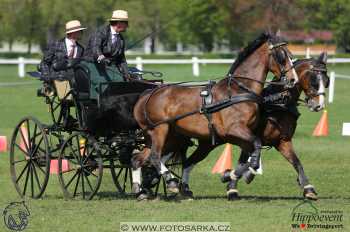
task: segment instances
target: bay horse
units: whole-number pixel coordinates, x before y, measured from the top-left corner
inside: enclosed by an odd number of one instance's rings
[[[260,95],[269,71],[282,80],[284,85],[292,85],[298,81],[286,44],[279,37],[263,32],[259,37],[248,45],[239,55],[237,59],[231,67],[229,74],[211,87],[212,98],[211,111],[214,107],[209,119],[204,113],[208,108],[203,108],[203,88],[198,86],[189,87],[176,85],[172,85],[158,88],[140,97],[134,108],[134,117],[144,132],[147,141],[144,150],[133,157],[133,167],[137,168],[144,165],[147,160],[155,167],[158,173],[165,178],[168,191],[176,193],[179,191],[177,181],[160,160],[162,154],[165,154],[167,150],[173,151],[178,149],[170,148],[172,143],[167,140],[174,134],[185,137],[195,138],[201,141],[209,141],[214,137],[221,141],[236,144],[253,155],[254,159],[249,164],[254,170],[258,169],[261,145],[261,141],[253,132],[258,124]]]
[[[305,101],[310,110],[317,112],[321,110],[325,107],[325,89],[329,84],[329,78],[327,75],[327,66],[326,68],[327,57],[326,53],[322,53],[317,59],[312,58],[299,60],[293,63],[299,78],[299,82],[293,88],[287,89],[279,85],[270,85],[263,90],[264,102],[262,106],[262,116],[256,131],[264,146],[271,146],[280,152],[295,169],[298,175],[297,181],[303,190],[304,197],[313,200],[317,200],[317,195],[315,189],[310,183],[304,172],[303,167],[293,147],[292,139],[296,129],[299,115],[297,106],[301,92],[305,93]],[[248,184],[251,182],[256,174],[249,167],[248,159],[251,154],[243,149],[239,159],[239,163],[234,171],[227,170],[222,177],[222,182],[229,182],[227,186],[227,195],[229,200],[233,200],[238,198],[237,183],[242,176]],[[189,187],[189,175],[194,166],[205,158],[217,145],[213,146],[207,142],[200,141],[198,146],[194,153],[184,161],[181,189],[181,194],[192,199],[193,194]],[[186,142],[179,140],[178,147]],[[182,150],[186,152],[187,148]]]

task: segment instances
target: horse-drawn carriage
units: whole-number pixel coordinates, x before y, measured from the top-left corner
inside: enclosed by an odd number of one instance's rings
[[[235,170],[227,170],[223,176],[223,182],[229,182],[227,188],[228,199],[234,199],[238,196],[237,181],[248,172],[254,173],[259,166],[260,154],[262,145],[274,146],[295,168],[298,174],[298,183],[303,191],[303,195],[310,199],[317,199],[314,187],[310,185],[292,145],[292,139],[297,123],[298,114],[296,110],[301,92],[305,93],[306,97],[304,101],[312,111],[318,111],[324,108],[324,94],[329,82],[326,65],[327,57],[324,53],[317,59],[308,59],[293,63],[285,42],[280,42],[280,38],[267,34],[262,34],[242,51],[226,76],[217,83],[197,86],[163,85],[159,89],[157,82],[142,80],[142,72],[131,69],[132,81],[124,80],[120,74],[93,63],[82,62],[74,66],[72,77],[67,84],[57,83],[57,80],[44,80],[38,95],[44,96],[49,107],[53,123],[46,126],[33,117],[27,117],[21,120],[15,129],[11,143],[10,160],[12,178],[18,193],[22,196],[27,195],[27,188],[32,198],[39,198],[43,193],[48,182],[51,161],[57,161],[59,181],[66,198],[80,196],[86,199],[91,199],[99,189],[104,168],[110,168],[113,180],[119,192],[124,193],[128,178],[132,178],[131,167],[143,167],[147,160],[156,168],[158,181],[162,175],[164,188],[177,193],[179,188],[166,164],[167,156],[181,153],[183,172],[181,187],[182,192],[192,196],[189,186],[189,175],[194,165],[202,160],[217,146],[224,143],[238,144],[242,150],[240,162]],[[191,144],[191,138],[197,139],[198,146],[189,158],[185,157],[187,149]],[[268,70],[276,76],[275,82],[266,82]],[[263,89],[265,82],[278,88]],[[64,88],[65,94],[58,95],[57,88]],[[95,82],[96,78],[106,80],[102,82]],[[263,113],[259,122],[258,113]],[[182,174],[172,173],[178,177]]]
[[[127,182],[132,183],[131,166],[130,158],[133,152],[142,149],[144,138],[137,124],[132,118],[133,106],[143,91],[157,87],[162,80],[147,81],[142,78],[143,72],[134,68],[129,69],[131,80],[125,80],[119,72],[106,66],[85,61],[74,64],[65,77],[43,79],[38,72],[29,73],[44,82],[37,95],[43,97],[48,105],[52,121],[52,124],[44,124],[34,117],[30,116],[21,119],[14,131],[10,147],[10,160],[12,180],[19,195],[35,198],[41,197],[47,185],[50,173],[57,173],[65,197],[75,197],[80,196],[85,199],[91,199],[97,192],[100,186],[104,168],[109,168],[114,183],[119,193],[125,193]],[[157,77],[161,77],[161,73],[153,72],[147,72]]]

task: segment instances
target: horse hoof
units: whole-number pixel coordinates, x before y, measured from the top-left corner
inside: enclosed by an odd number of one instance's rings
[[[138,183],[134,183],[133,182],[132,187],[131,193],[134,194],[138,194],[141,190],[140,185]]]
[[[148,192],[142,191],[137,195],[137,201],[145,201],[149,199],[149,195],[146,193]]]
[[[180,186],[180,192],[183,198],[184,197],[186,199],[193,199],[193,193],[190,189],[188,184],[184,183],[183,182]]]
[[[244,181],[247,183],[245,184],[250,184],[254,179],[255,178],[255,174],[253,173],[251,169],[248,169],[248,170],[244,172],[242,176]]]
[[[221,182],[224,183],[229,182],[229,181],[237,179],[235,175],[234,176],[234,171],[232,170],[226,170],[223,174],[221,178]]]
[[[168,180],[166,186],[167,184],[167,190],[172,193],[177,193],[175,194],[179,193],[178,180],[174,178],[170,180]]]
[[[231,189],[227,191],[227,195],[228,201],[232,201],[239,200],[239,197],[238,190],[234,189]]]
[[[317,195],[316,195],[313,193],[306,193],[304,196],[306,199],[311,200],[317,201],[318,199]]]
[[[313,186],[305,186],[304,189],[304,194],[303,192],[304,197],[310,200],[316,200],[314,201],[318,200],[316,191],[315,190]]]

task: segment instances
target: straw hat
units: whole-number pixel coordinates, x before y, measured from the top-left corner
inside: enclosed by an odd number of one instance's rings
[[[114,12],[113,10],[112,16],[110,20],[111,21],[128,21],[128,12],[123,10],[115,10]]]
[[[81,25],[80,21],[76,20],[73,20],[66,23],[66,34],[72,33],[73,32],[85,30],[87,28],[83,28]]]

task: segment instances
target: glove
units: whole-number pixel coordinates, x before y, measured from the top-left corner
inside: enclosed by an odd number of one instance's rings
[[[97,61],[98,63],[102,63],[106,58],[103,54],[101,55],[99,55],[97,59]]]

